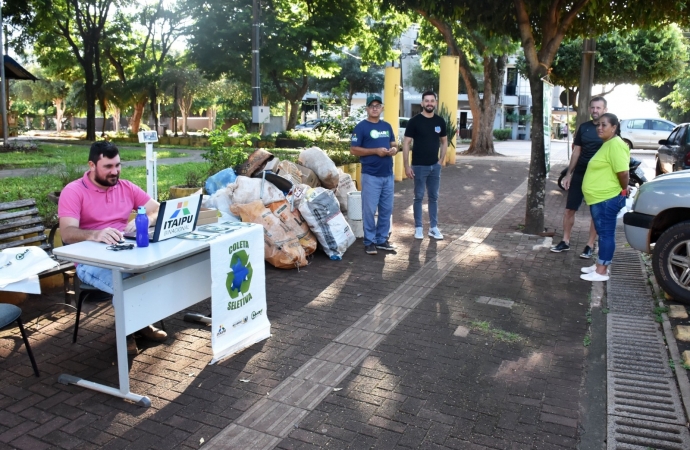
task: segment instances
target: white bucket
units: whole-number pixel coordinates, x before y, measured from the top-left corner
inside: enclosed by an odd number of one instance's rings
[[[361,191],[353,191],[348,193],[347,214],[347,218],[351,221],[362,221],[362,206]]]
[[[347,221],[353,233],[356,238],[363,238],[364,235],[363,230],[363,222],[360,220],[354,220],[348,219]]]

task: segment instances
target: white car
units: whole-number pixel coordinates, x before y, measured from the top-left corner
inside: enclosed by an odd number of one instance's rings
[[[676,126],[676,124],[667,120],[658,118],[640,118],[638,119],[629,119],[621,120],[620,124],[621,128],[621,137],[628,145],[632,149],[634,148],[659,149],[659,140],[666,139]]]

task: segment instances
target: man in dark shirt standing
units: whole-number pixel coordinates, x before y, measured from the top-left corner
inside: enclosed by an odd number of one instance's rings
[[[428,194],[428,210],[430,225],[428,236],[440,240],[444,238],[437,225],[438,197],[440,185],[441,166],[445,164],[445,160],[448,144],[445,120],[435,113],[437,102],[436,94],[432,91],[427,91],[422,94],[422,112],[409,120],[405,132],[403,144],[403,159],[405,171],[408,178],[414,179],[414,198],[413,209],[415,224],[415,239],[423,239],[422,203],[426,187]],[[410,142],[413,141],[412,165],[409,164]]]
[[[563,219],[563,240],[555,246],[551,247],[551,252],[561,252],[570,250],[570,239],[576,213],[583,200],[582,183],[588,162],[596,153],[604,142],[597,136],[596,127],[600,116],[607,112],[607,101],[602,97],[593,97],[590,102],[590,113],[592,120],[581,124],[576,133],[574,140],[574,144],[567,175],[563,178],[562,185],[568,192],[566,207]],[[596,231],[591,221],[588,241],[580,257],[586,259],[591,258],[596,237]]]
[[[352,136],[350,151],[353,155],[359,156],[362,167],[362,212],[365,252],[372,255],[377,254],[377,249],[394,252],[395,248],[388,240],[394,203],[394,191],[393,156],[397,153],[397,149],[393,130],[390,124],[380,119],[383,109],[382,98],[378,95],[369,95],[366,100],[367,118],[356,125]],[[378,210],[378,222],[374,217]]]

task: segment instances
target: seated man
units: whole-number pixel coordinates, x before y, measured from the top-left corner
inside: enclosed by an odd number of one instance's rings
[[[118,148],[112,142],[100,141],[91,145],[89,156],[89,169],[83,177],[68,184],[62,191],[59,198],[58,213],[60,229],[63,243],[75,243],[88,240],[110,244],[116,244],[123,239],[123,233],[135,230],[134,220],[128,223],[130,213],[139,206],[145,205],[149,223],[155,223],[159,207],[159,203],[149,197],[147,193],[133,183],[119,179],[121,166]],[[112,270],[82,264],[76,266],[76,273],[80,280],[110,294],[113,292]],[[165,341],[168,337],[165,332],[150,325],[137,333],[144,338],[159,342]],[[138,355],[138,349],[133,336],[127,336],[127,354]]]

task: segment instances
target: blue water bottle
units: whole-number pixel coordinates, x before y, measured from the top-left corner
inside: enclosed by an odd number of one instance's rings
[[[145,206],[139,206],[138,209],[138,213],[135,219],[136,233],[136,241],[137,247],[147,247],[149,244],[149,237],[148,233],[149,225],[149,220],[146,214],[146,210]]]

